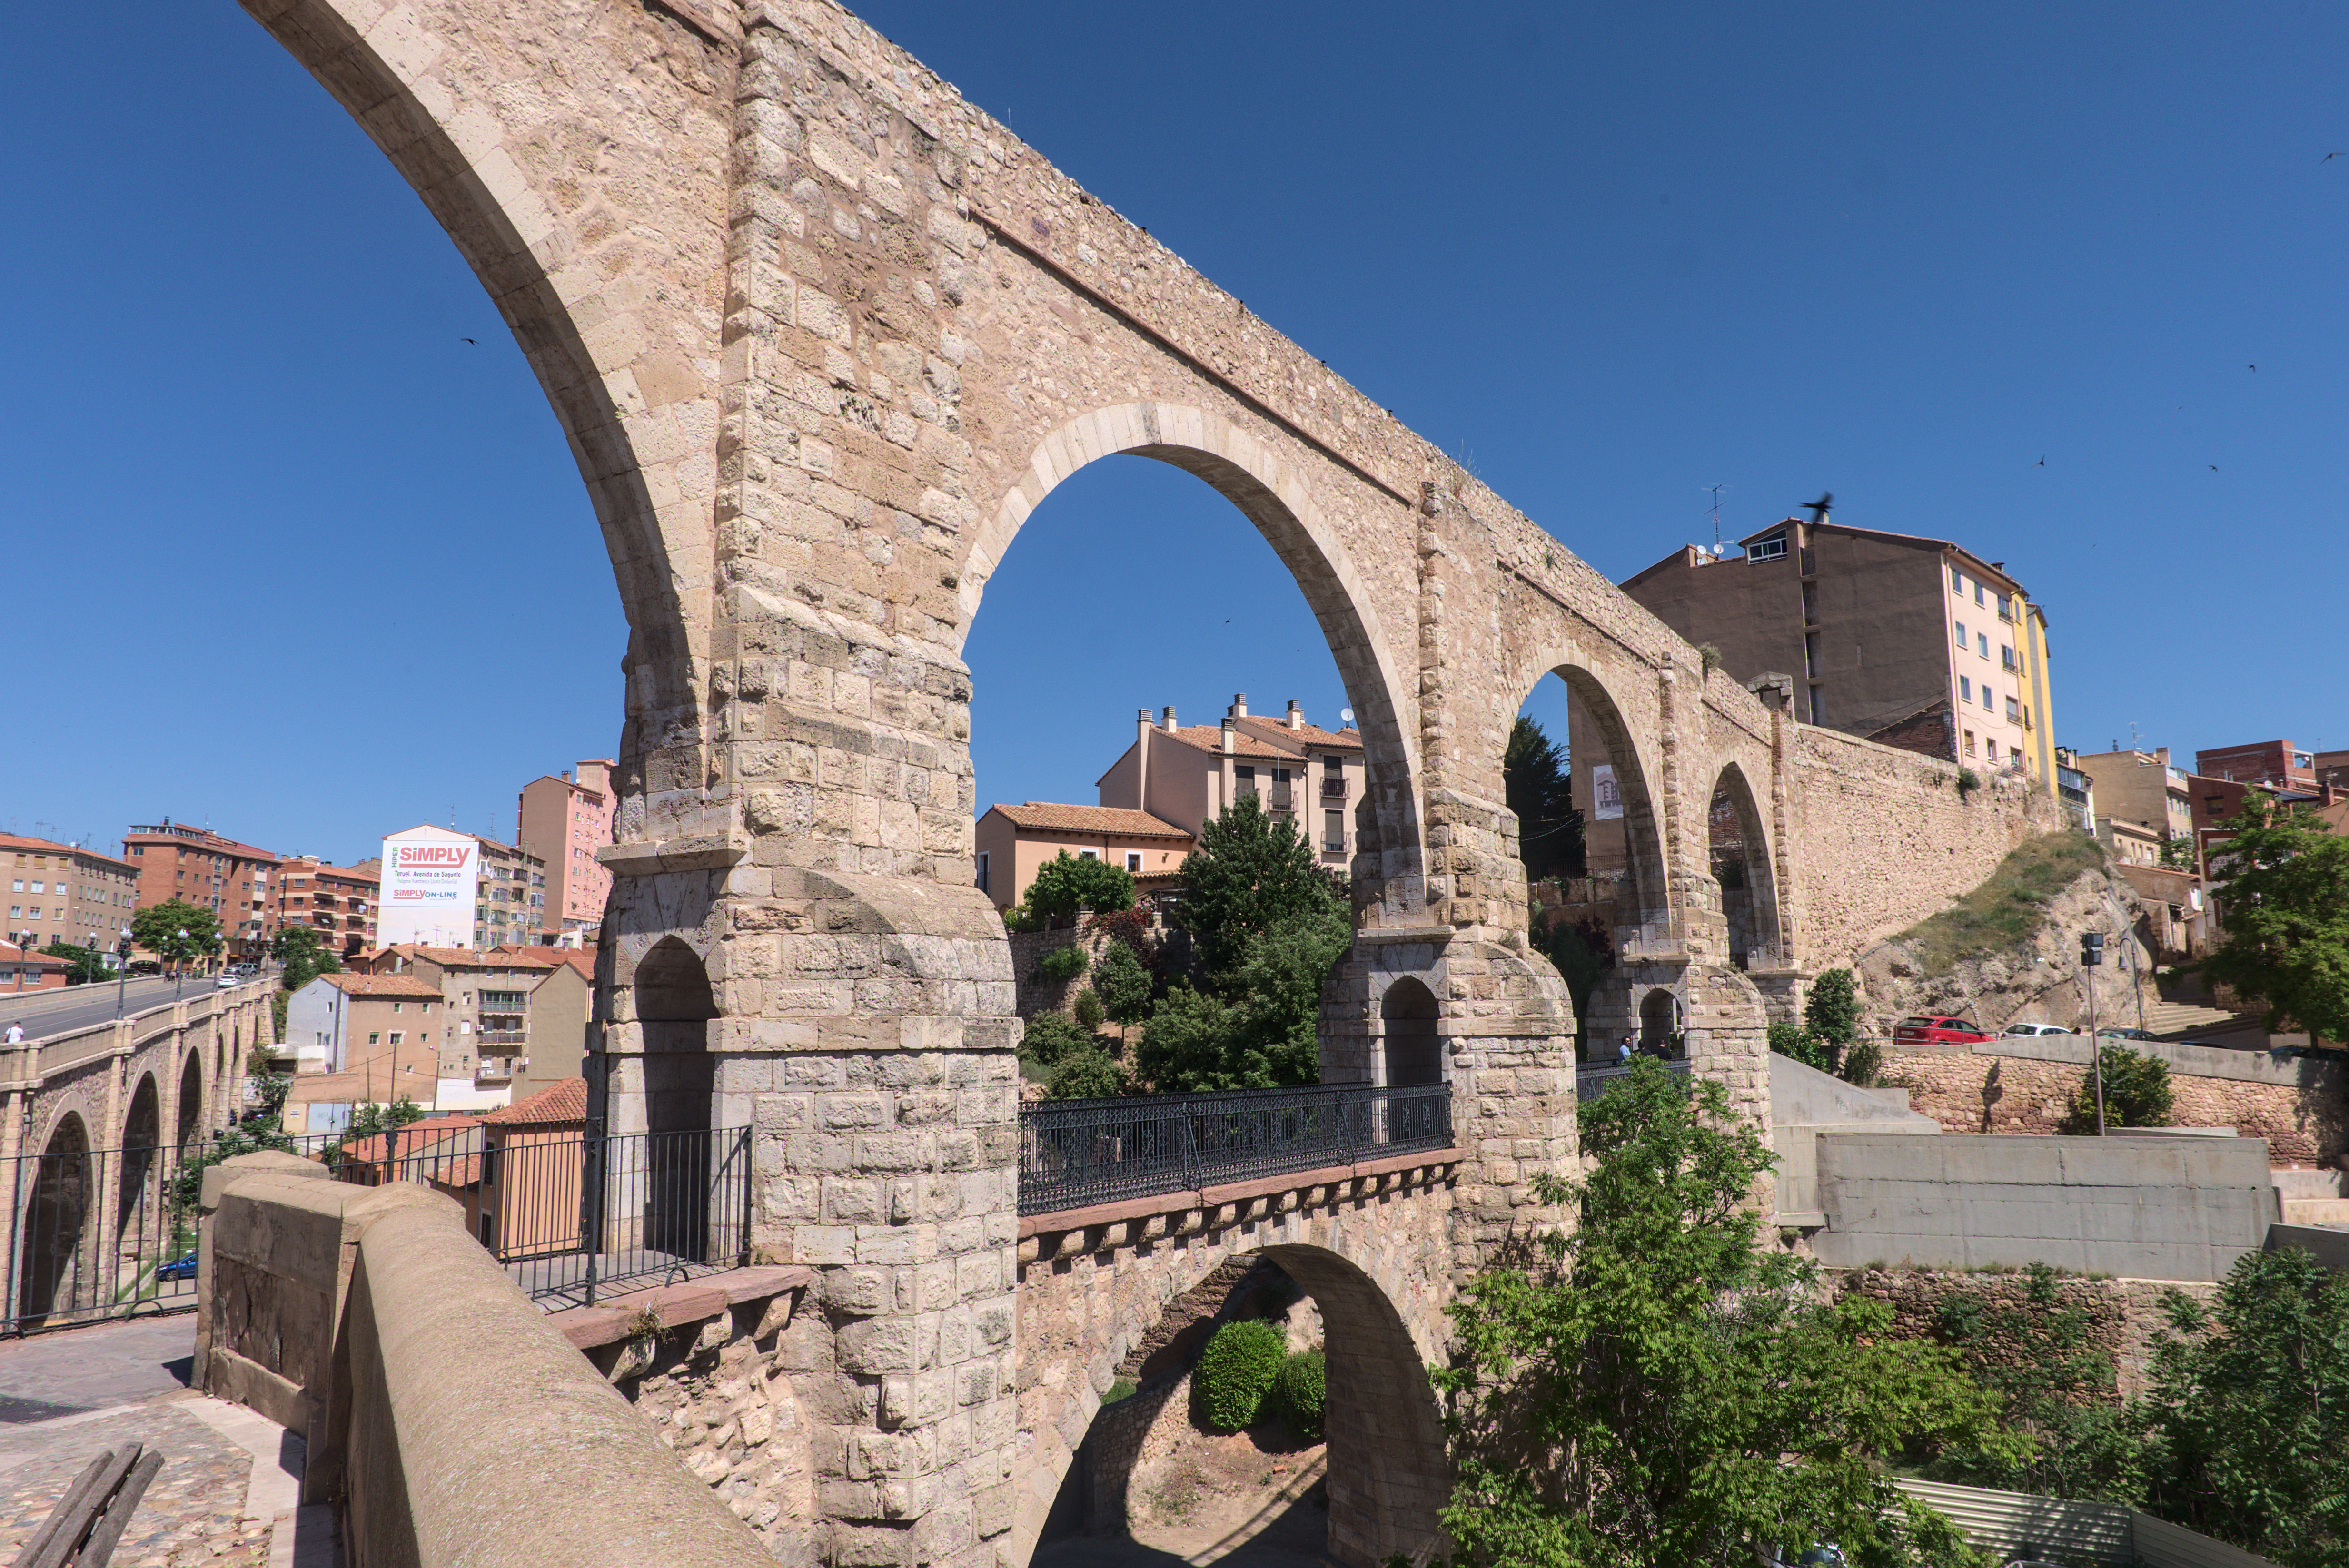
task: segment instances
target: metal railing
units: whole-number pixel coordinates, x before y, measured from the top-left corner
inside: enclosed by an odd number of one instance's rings
[[[1452,1145],[1451,1088],[1437,1085],[1397,1087],[1336,1085],[1183,1095],[1157,1095],[1024,1105],[1019,1115],[1019,1212],[1024,1214],[1052,1212],[1416,1151],[1445,1149]]]
[[[0,1222],[0,1243],[6,1246],[5,1296],[0,1296],[0,1333],[18,1334],[143,1312],[191,1309],[195,1304],[194,1253],[196,1226],[193,1190],[174,1179],[175,1162],[162,1146],[49,1151],[0,1161],[0,1181],[13,1195],[13,1204]]]

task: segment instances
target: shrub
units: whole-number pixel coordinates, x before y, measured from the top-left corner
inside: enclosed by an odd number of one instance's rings
[[[1121,1065],[1089,1043],[1062,1054],[1052,1068],[1047,1082],[1047,1096],[1055,1100],[1108,1098],[1127,1092],[1127,1075]]]
[[[1805,1005],[1804,1028],[1831,1051],[1849,1048],[1858,1038],[1859,1011],[1857,1000],[1855,977],[1850,970],[1838,968],[1822,971],[1811,984]]]
[[[2105,1094],[2105,1120],[2107,1127],[2153,1127],[2168,1125],[2174,1101],[2166,1062],[2108,1042],[2100,1045]],[[2071,1099],[2068,1130],[2091,1134],[2096,1126],[2095,1075],[2086,1074]]]
[[[1216,1331],[1203,1352],[1194,1373],[1194,1398],[1195,1410],[1211,1430],[1237,1431],[1253,1425],[1258,1418],[1287,1358],[1285,1332],[1272,1324],[1254,1319],[1228,1322]]]
[[[1092,1049],[1090,1034],[1066,1015],[1051,1012],[1040,1014],[1029,1022],[1021,1047],[1021,1054],[1049,1068],[1071,1052]]]
[[[1039,981],[1056,984],[1068,982],[1084,973],[1090,962],[1089,953],[1082,945],[1071,944],[1052,950],[1042,955],[1037,963],[1035,974]]]
[[[1961,768],[1955,778],[1956,789],[1962,801],[1982,786],[1981,777],[1971,769]]]
[[[1105,912],[1123,911],[1133,906],[1135,892],[1133,876],[1122,868],[1097,858],[1072,857],[1064,851],[1040,869],[1028,891],[1026,903],[1032,913],[1050,922],[1072,921],[1081,908]]]
[[[1324,1353],[1319,1349],[1288,1356],[1279,1368],[1273,1384],[1271,1399],[1296,1436],[1312,1443],[1323,1439],[1326,1397],[1326,1372]]]
[[[1079,992],[1071,1005],[1071,1012],[1078,1025],[1090,1034],[1099,1029],[1105,1018],[1105,1010],[1102,999],[1092,988],[1089,987]]]
[[[1112,940],[1095,971],[1094,985],[1109,1018],[1128,1025],[1141,1023],[1148,1014],[1154,989],[1153,976],[1133,947],[1123,940]]]
[[[1770,1051],[1821,1071],[1830,1070],[1826,1049],[1817,1037],[1802,1026],[1783,1022],[1772,1022],[1767,1026],[1768,1047]]]
[[[1874,1040],[1860,1040],[1843,1051],[1840,1076],[1847,1081],[1861,1087],[1875,1085],[1881,1068],[1881,1047]]]

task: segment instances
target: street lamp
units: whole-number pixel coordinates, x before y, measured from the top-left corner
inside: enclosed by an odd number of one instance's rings
[[[175,984],[175,1001],[181,998],[183,995],[187,959],[187,944],[189,934],[184,926],[177,929],[174,948],[174,955],[177,960],[177,969]]]
[[[16,988],[20,993],[24,988],[24,979],[25,965],[23,960],[30,955],[31,944],[36,934],[28,929],[12,934],[14,941],[20,950],[20,958],[17,969],[17,980]]]
[[[127,983],[129,956],[132,944],[132,931],[126,925],[120,928],[118,953],[118,1019],[123,1017],[127,1000]]]

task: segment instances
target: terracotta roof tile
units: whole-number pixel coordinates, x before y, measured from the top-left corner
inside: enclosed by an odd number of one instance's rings
[[[434,963],[449,967],[533,968],[552,969],[554,961],[523,955],[520,950],[510,950],[431,947],[421,944],[402,944],[373,950],[360,956],[373,963],[397,957]]]
[[[38,838],[0,833],[0,850],[52,853],[65,855],[85,855],[137,872],[142,869],[140,863],[114,855]]]
[[[587,1115],[587,1093],[585,1077],[573,1077],[557,1082],[513,1104],[485,1114],[480,1119],[488,1125],[505,1126],[584,1122]]]
[[[1171,839],[1191,841],[1191,833],[1143,811],[1128,809],[1029,801],[1016,805],[996,804],[988,811],[1002,814],[1018,828],[1119,836]]]
[[[384,975],[344,972],[319,976],[333,986],[354,997],[386,998],[417,998],[437,1001],[441,998],[440,989],[411,974],[393,974]]]
[[[1208,752],[1220,754],[1222,750],[1221,727],[1185,726],[1170,732],[1161,728],[1159,734]],[[1236,729],[1234,756],[1277,761],[1288,759],[1292,754],[1267,744],[1246,729]]]
[[[1360,731],[1350,727],[1343,731],[1332,732],[1307,723],[1292,730],[1280,717],[1250,715],[1238,723],[1263,734],[1276,745],[1307,746],[1358,750],[1364,749]]]

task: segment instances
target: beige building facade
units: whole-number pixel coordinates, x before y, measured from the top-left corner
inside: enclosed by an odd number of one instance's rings
[[[974,884],[1003,911],[1021,902],[1040,867],[1063,853],[1077,859],[1098,859],[1123,868],[1146,886],[1170,882],[1196,844],[1191,833],[1147,813],[1131,810],[1031,801],[991,806],[975,827]]]
[[[2078,754],[2073,765],[2093,782],[2095,807],[2099,818],[2127,823],[2164,839],[2193,837],[2192,773],[2171,761],[2169,748],[2160,747],[2149,751],[2132,748],[2096,754]]]
[[[31,837],[0,834],[0,867],[7,878],[5,932],[11,936],[29,931],[34,951],[58,942],[117,951],[139,902],[140,864],[73,845]]]
[[[609,871],[596,857],[596,851],[612,842],[614,797],[610,782],[611,758],[584,759],[560,776],[543,776],[524,787],[517,799],[517,846],[540,859],[544,884],[538,930],[562,946],[594,944],[613,880]]]
[[[1740,540],[1737,553],[1718,554],[1690,545],[1624,582],[1622,589],[1688,640],[1717,648],[1727,671],[1743,682],[1771,673],[1792,677],[1798,716],[1806,721],[1971,766],[2025,775],[2053,794],[2055,766],[2044,614],[2000,562],[1987,562],[1951,542],[1790,518]]]
[[[1280,717],[1250,715],[1245,693],[1237,694],[1218,727],[1182,727],[1170,705],[1154,722],[1146,708],[1136,713],[1136,740],[1096,782],[1100,805],[1147,811],[1195,835],[1242,795],[1254,795],[1269,816],[1288,821],[1313,845],[1322,866],[1345,873],[1354,848],[1352,820],[1368,782],[1361,735],[1351,727],[1333,732],[1310,724],[1294,699]]]

